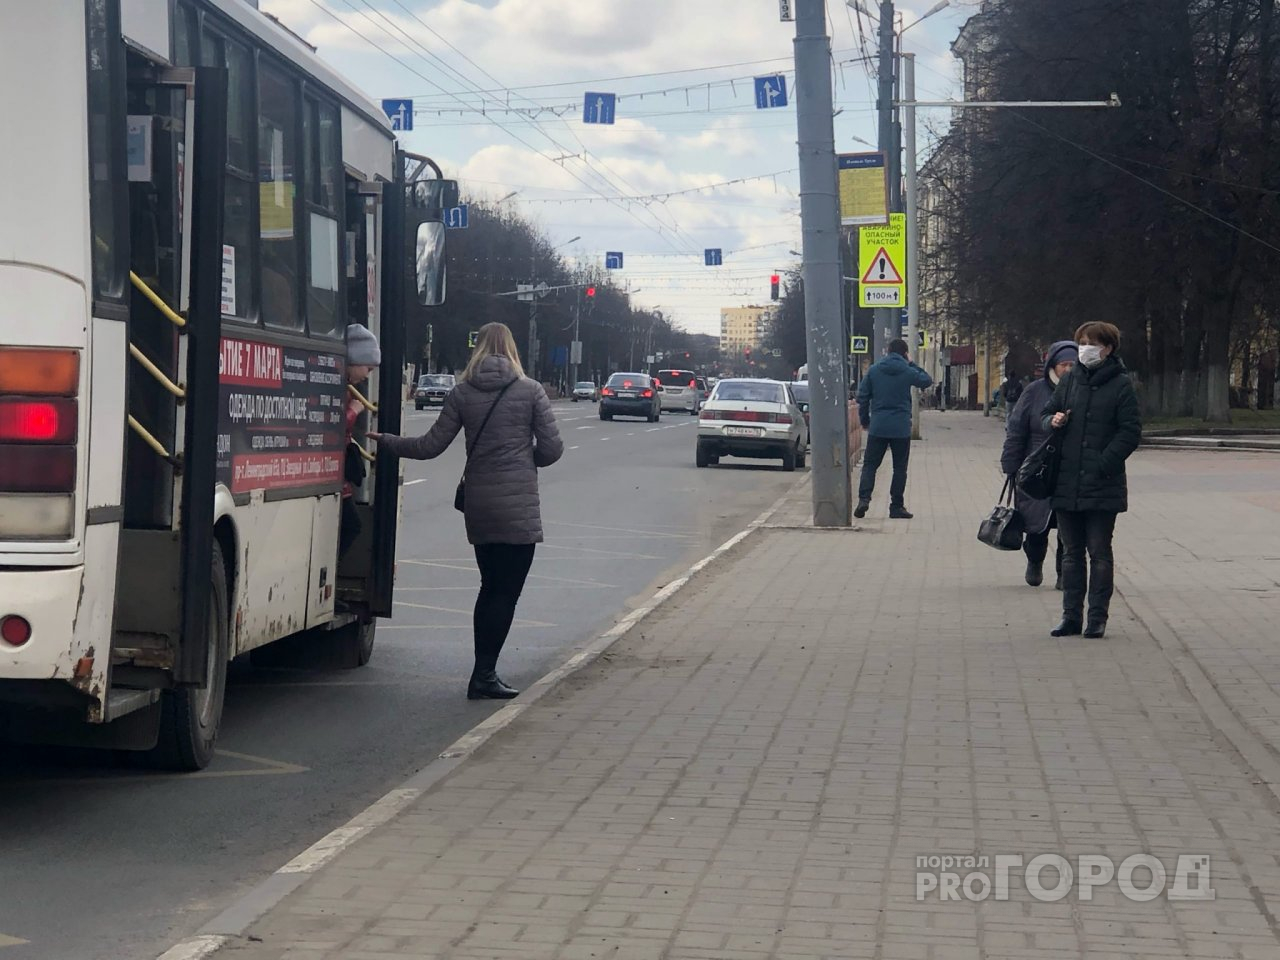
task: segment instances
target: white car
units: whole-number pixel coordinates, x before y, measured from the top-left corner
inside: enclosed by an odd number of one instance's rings
[[[572,392],[572,401],[575,402],[582,400],[593,402],[599,400],[597,385],[591,381],[581,381],[576,383]]]
[[[663,412],[674,410],[697,415],[703,399],[698,387],[698,376],[694,371],[677,369],[659,369],[655,379],[661,384],[661,408]]]
[[[761,459],[781,459],[785,471],[804,468],[808,450],[808,434],[803,413],[787,383],[762,379],[726,379],[718,382],[699,415],[696,455],[696,465],[700,467],[717,464],[722,455]]]

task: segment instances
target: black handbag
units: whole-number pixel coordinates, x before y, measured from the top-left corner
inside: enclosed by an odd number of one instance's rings
[[[505,393],[515,381],[513,381],[502,388],[494,402],[489,409],[467,452],[466,465],[455,492],[454,503],[454,509],[460,512],[465,512],[465,491],[466,471],[469,466],[470,459],[478,444],[479,440],[495,410]]]
[[[1059,430],[1052,430],[1047,438],[1029,454],[1020,466],[1016,476],[1016,487],[1029,499],[1043,500],[1050,498],[1055,492],[1061,461],[1061,439]]]
[[[1025,520],[1013,505],[1013,492],[1010,480],[1006,479],[998,504],[981,524],[978,533],[978,540],[998,550],[1013,551],[1021,549],[1025,530]]]

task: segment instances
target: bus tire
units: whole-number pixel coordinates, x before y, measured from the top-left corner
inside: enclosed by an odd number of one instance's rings
[[[229,660],[229,610],[227,573],[220,545],[215,540],[211,567],[209,625],[209,683],[203,688],[186,687],[162,691],[159,739],[148,757],[152,766],[175,771],[196,771],[205,768],[212,760],[222,714]]]
[[[332,646],[332,665],[337,668],[348,669],[362,667],[368,664],[371,658],[374,647],[377,619],[371,619],[366,622],[357,620],[333,632],[329,639]]]

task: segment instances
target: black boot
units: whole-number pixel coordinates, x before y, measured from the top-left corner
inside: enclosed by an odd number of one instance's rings
[[[1043,563],[1039,561],[1029,560],[1025,572],[1025,580],[1027,584],[1033,587],[1037,587],[1041,585],[1043,581]]]
[[[1106,620],[1090,618],[1084,630],[1083,636],[1087,638],[1095,639],[1104,637],[1106,628]]]
[[[1052,637],[1057,637],[1081,635],[1082,630],[1082,625],[1080,621],[1064,619],[1050,631]]]
[[[904,506],[899,505],[897,506],[891,506],[889,515],[890,519],[904,519],[908,520],[913,518],[913,514],[906,510]]]
[[[1061,571],[1058,571],[1056,580],[1054,588],[1058,591],[1063,591],[1063,582],[1062,575]]]
[[[868,511],[870,504],[868,500],[859,500],[854,511],[854,516],[860,519],[865,517]]]
[[[468,700],[489,699],[512,699],[518,695],[519,691],[504,683],[498,676],[494,666],[483,666],[477,665],[469,682],[467,696]]]

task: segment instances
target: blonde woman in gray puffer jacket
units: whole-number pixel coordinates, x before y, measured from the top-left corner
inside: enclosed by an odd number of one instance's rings
[[[465,521],[468,540],[473,546],[482,578],[474,615],[475,667],[468,686],[468,699],[510,699],[519,693],[499,679],[495,666],[513,622],[515,609],[533,560],[535,545],[543,541],[537,471],[559,460],[564,450],[550,403],[542,386],[524,375],[512,333],[504,323],[489,323],[480,328],[475,350],[458,384],[448,395],[436,423],[425,435],[415,438],[370,433],[387,451],[410,459],[432,459],[442,454],[461,430],[469,453],[465,476]]]

